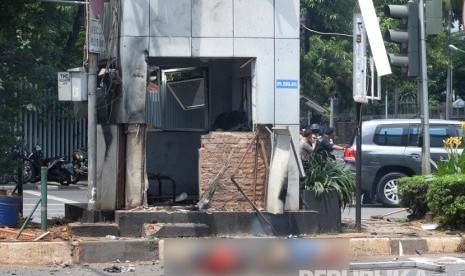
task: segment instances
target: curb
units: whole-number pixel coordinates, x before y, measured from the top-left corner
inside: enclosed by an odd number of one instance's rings
[[[0,242],[0,264],[31,265],[46,265],[88,263],[103,263],[117,261],[164,261],[164,240],[139,238],[133,239],[99,240],[81,240],[69,242]],[[369,256],[408,255],[442,253],[447,254],[456,253],[461,245],[465,244],[465,240],[460,237],[421,237],[419,238],[344,238],[340,240],[348,243],[350,256],[354,257]]]
[[[349,240],[350,248],[350,256],[367,256],[390,255],[400,255],[422,254],[445,253],[456,253],[461,244],[465,243],[465,240],[460,237],[427,237],[423,238],[352,238]]]

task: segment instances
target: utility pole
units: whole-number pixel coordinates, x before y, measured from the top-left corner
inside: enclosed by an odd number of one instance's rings
[[[359,4],[356,4],[353,14],[353,84],[353,96],[356,103],[356,169],[356,197],[355,226],[357,232],[361,232],[361,207],[362,201],[361,197],[362,193],[361,182],[362,144],[361,143],[362,121],[361,115],[362,103],[367,102],[366,87],[366,72],[367,68],[366,61],[366,49],[367,35]]]
[[[96,168],[97,158],[97,118],[96,101],[97,79],[97,68],[98,55],[91,45],[95,42],[92,37],[93,27],[92,20],[98,20],[102,13],[104,0],[88,0],[87,29],[88,39],[87,50],[88,62],[87,66],[88,78],[88,200],[89,198],[87,212],[84,213],[83,219],[87,222],[94,222],[98,221],[98,218],[96,210],[97,186]]]
[[[449,46],[447,49],[448,62],[447,77],[446,99],[446,115],[445,117],[448,121],[450,118],[451,101],[452,89],[452,75],[451,69],[452,71],[451,58],[451,50]],[[447,33],[448,45],[452,44],[451,43],[451,9],[449,6],[447,25],[448,23]]]
[[[431,173],[430,156],[429,116],[428,95],[427,71],[426,64],[426,52],[425,29],[424,2],[423,0],[419,0],[418,10],[419,10],[420,44],[421,69],[421,73],[420,82],[422,90],[421,96],[422,100],[422,109],[423,113],[421,118],[422,120],[423,137],[422,152],[422,174],[426,175]]]

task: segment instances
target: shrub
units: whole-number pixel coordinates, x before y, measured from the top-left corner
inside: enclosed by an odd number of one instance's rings
[[[345,169],[345,164],[339,161],[335,161],[320,154],[312,154],[308,161],[303,162],[304,169],[306,176],[301,178],[300,185],[302,190],[313,190],[317,198],[321,197],[325,191],[330,190],[336,191],[339,197],[340,205],[343,208],[354,201],[355,195],[355,174]]]
[[[403,177],[399,179],[398,184],[398,193],[401,207],[409,208],[412,217],[417,218],[423,217],[427,213],[428,209],[426,201],[426,197],[428,188],[428,182],[431,178],[431,176],[416,175],[411,177]]]
[[[448,226],[454,227],[454,228],[465,225],[465,174],[458,174],[456,175],[447,175],[440,177],[435,177],[430,181],[427,193],[427,200],[428,206],[432,213],[439,218],[441,223]]]

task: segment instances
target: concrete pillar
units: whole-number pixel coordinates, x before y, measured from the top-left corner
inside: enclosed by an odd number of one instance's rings
[[[146,201],[146,188],[148,185],[145,176],[145,152],[146,130],[145,124],[129,124],[126,133],[126,159],[125,190],[125,203],[126,209],[130,209],[144,205]]]

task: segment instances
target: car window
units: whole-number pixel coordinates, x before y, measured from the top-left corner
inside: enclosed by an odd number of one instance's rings
[[[377,127],[373,138],[373,142],[378,145],[391,146],[405,146],[407,139],[407,133],[408,126],[398,125],[382,125]]]
[[[419,142],[418,139],[420,132],[420,130],[419,125],[410,125],[409,135],[408,142],[408,146],[415,146],[417,147]]]
[[[457,135],[457,136],[461,137],[461,131],[460,127],[453,126],[452,135],[449,135],[448,130],[450,126],[448,125],[431,125],[431,123],[429,127],[430,133],[430,147],[440,147],[442,148],[444,144],[443,140],[447,139],[448,137]],[[421,132],[420,126],[413,127],[413,125],[410,130],[409,140],[408,145],[411,146],[419,146],[418,142],[418,138]]]
[[[443,147],[444,144],[443,141],[444,140],[448,137],[449,137],[448,132],[448,126],[434,126],[430,125],[430,147]]]
[[[453,131],[452,136],[459,137],[463,137],[462,128],[458,125],[454,125],[453,127]]]

